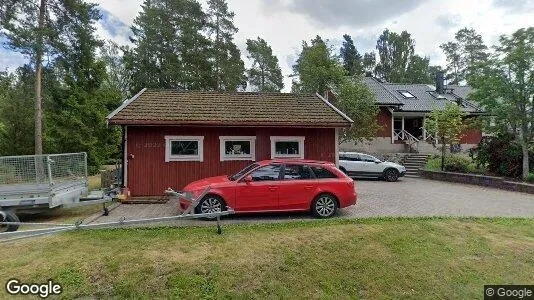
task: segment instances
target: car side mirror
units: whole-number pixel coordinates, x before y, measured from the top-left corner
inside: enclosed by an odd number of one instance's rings
[[[249,183],[253,181],[253,179],[251,175],[248,175],[244,177],[243,180],[244,182]]]
[[[378,160],[373,161],[377,164],[381,163],[381,161],[377,159]]]

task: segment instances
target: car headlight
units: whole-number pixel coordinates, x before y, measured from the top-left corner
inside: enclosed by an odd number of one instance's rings
[[[189,199],[194,199],[194,196],[192,192],[190,191],[183,191],[180,193],[182,196],[182,198]]]

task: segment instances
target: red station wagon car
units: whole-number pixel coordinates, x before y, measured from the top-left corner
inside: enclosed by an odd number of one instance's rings
[[[237,213],[292,211],[311,211],[316,217],[325,218],[333,216],[339,208],[355,205],[357,197],[354,185],[354,181],[337,168],[333,163],[308,160],[291,160],[265,160],[250,165],[232,176],[222,176],[212,177],[193,182],[186,186],[182,192],[190,197],[197,198],[209,186],[211,191],[201,200],[196,208],[196,213],[210,213],[220,211],[230,207]],[[185,210],[191,202],[182,198],[180,202],[180,209]]]

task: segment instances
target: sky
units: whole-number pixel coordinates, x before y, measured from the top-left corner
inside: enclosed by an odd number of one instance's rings
[[[416,44],[415,50],[417,54],[429,57],[432,64],[445,65],[445,58],[438,45],[453,39],[455,32],[464,27],[472,27],[480,33],[487,45],[496,44],[500,35],[509,34],[522,27],[534,26],[534,0],[347,0],[228,0],[229,7],[235,14],[234,22],[239,31],[233,38],[240,49],[246,65],[251,65],[246,56],[246,40],[262,37],[270,44],[280,63],[284,77],[285,91],[289,91],[291,84],[291,69],[301,48],[302,40],[308,41],[318,35],[328,40],[337,52],[341,45],[343,33],[352,36],[360,53],[374,50],[378,36],[386,28],[396,32],[407,30],[415,40]],[[129,44],[130,27],[141,9],[142,0],[88,0],[98,4],[103,16],[97,26],[97,31],[101,38],[123,44]],[[25,62],[25,57],[6,49],[0,49],[0,70],[11,69]],[[199,1],[206,7],[205,0]]]

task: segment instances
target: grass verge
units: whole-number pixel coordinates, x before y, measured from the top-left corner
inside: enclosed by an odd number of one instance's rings
[[[307,221],[279,224],[249,225],[225,225],[223,236],[216,235],[213,227],[183,228],[125,229],[74,232],[3,245],[0,282],[14,277],[26,282],[45,282],[49,277],[63,285],[62,299],[89,296],[101,298],[327,298],[483,298],[482,289],[484,284],[524,284],[534,282],[534,219],[459,219],[437,218],[409,219],[385,219]]]

